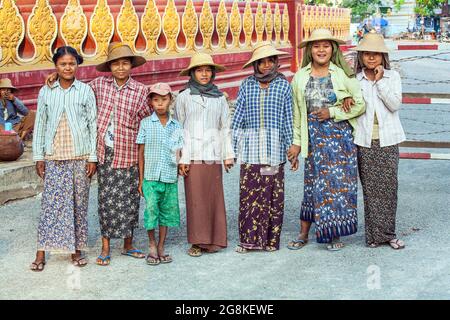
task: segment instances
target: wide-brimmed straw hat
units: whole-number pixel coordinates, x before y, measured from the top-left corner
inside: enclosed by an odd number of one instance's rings
[[[12,83],[10,79],[8,78],[2,78],[4,79],[0,79],[0,89],[7,88],[12,89],[10,90],[14,92],[18,91],[18,89],[12,85]]]
[[[289,53],[282,51],[278,50],[273,46],[271,42],[267,41],[264,41],[255,46],[253,50],[251,59],[246,63],[244,64],[243,68],[245,68],[252,64],[255,61],[265,58],[273,56],[284,55]]]
[[[359,43],[357,47],[352,50],[359,51],[375,52],[384,53],[389,53],[389,50],[385,44],[384,39],[382,35],[375,32],[368,32],[370,33],[366,33]]]
[[[131,58],[132,64],[132,68],[138,67],[146,63],[146,59],[144,57],[134,54],[132,50],[128,45],[121,42],[114,42],[109,44],[108,49],[108,53],[106,61],[96,66],[97,71],[105,72],[109,72],[110,68],[109,63],[115,60],[122,58]]]
[[[305,40],[300,43],[299,48],[301,48],[305,47],[308,43],[316,41],[321,41],[325,40],[334,41],[339,44],[345,44],[346,42],[333,36],[330,30],[326,29],[314,29],[309,38]]]
[[[182,70],[179,75],[182,76],[188,76],[191,69],[196,67],[203,66],[212,66],[215,68],[216,72],[220,72],[225,70],[225,67],[221,65],[214,63],[213,59],[209,54],[203,53],[195,53],[191,58],[189,66],[185,69]]]

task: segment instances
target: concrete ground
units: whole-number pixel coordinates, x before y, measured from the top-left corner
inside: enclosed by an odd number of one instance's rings
[[[399,201],[397,219],[397,233],[408,245],[404,250],[396,251],[387,246],[371,249],[364,245],[364,217],[361,191],[358,202],[359,232],[344,239],[346,247],[338,252],[328,252],[322,245],[315,243],[312,231],[309,244],[301,250],[291,251],[286,248],[287,242],[297,236],[299,209],[302,196],[303,178],[302,168],[294,174],[287,169],[285,212],[280,251],[271,253],[254,252],[243,255],[233,252],[238,240],[237,224],[239,168],[224,176],[227,209],[229,247],[218,254],[206,254],[198,258],[187,256],[185,209],[183,186],[180,182],[180,201],[182,222],[180,228],[170,230],[166,250],[175,258],[173,263],[154,267],[148,266],[143,261],[120,255],[121,241],[113,241],[112,259],[110,267],[98,267],[94,262],[101,248],[97,209],[97,185],[92,185],[89,212],[89,265],[82,269],[73,268],[67,255],[49,255],[44,273],[33,273],[27,268],[34,257],[36,246],[36,231],[40,205],[40,196],[0,206],[2,221],[0,228],[0,299],[257,299],[450,299],[450,222],[449,218],[450,198],[450,161],[416,160],[401,160],[399,170]],[[450,131],[450,105],[404,105],[400,115],[408,138],[450,142]],[[402,66],[404,74],[421,79],[450,78],[449,62],[430,60]],[[147,251],[147,237],[141,221],[135,237],[137,247]],[[391,58],[432,54],[437,53],[432,51],[393,52]],[[437,92],[450,92],[450,84],[437,84],[429,87]],[[450,153],[445,149],[432,151],[442,153]],[[441,48],[441,52],[450,51],[449,47]],[[410,89],[419,92],[419,86],[414,86]],[[418,151],[404,148],[405,153]]]

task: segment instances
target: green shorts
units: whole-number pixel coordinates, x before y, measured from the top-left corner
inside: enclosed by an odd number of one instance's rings
[[[152,181],[144,180],[143,185],[143,192],[146,203],[144,214],[144,227],[148,230],[153,230],[159,226],[174,227],[178,227],[180,224],[180,213],[178,199],[178,183],[166,183],[158,181]]]

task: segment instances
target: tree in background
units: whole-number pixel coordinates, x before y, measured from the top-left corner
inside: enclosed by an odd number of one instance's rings
[[[447,3],[447,0],[416,0],[416,4],[415,11],[418,14],[422,16],[433,16],[435,15],[434,10],[440,8],[446,3]]]
[[[363,20],[367,17],[375,13],[379,5],[381,5],[381,0],[343,0],[341,7],[350,8],[352,9],[352,22],[359,22]]]

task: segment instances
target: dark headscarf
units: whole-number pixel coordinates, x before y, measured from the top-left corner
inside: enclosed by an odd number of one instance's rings
[[[352,68],[348,65],[337,43],[334,41],[329,40],[332,45],[332,52],[331,61],[336,65],[343,70],[348,77],[354,77],[355,73]],[[302,64],[302,68],[306,66],[313,61],[312,56],[312,48],[313,42],[309,42],[306,46],[304,50],[304,54]]]
[[[363,51],[358,51],[357,56],[355,60],[355,67],[356,73],[360,73],[365,67],[362,57],[363,57]],[[391,69],[390,64],[388,53],[382,53],[382,64],[383,68],[389,70]]]
[[[185,89],[190,89],[190,95],[197,95],[209,97],[213,98],[217,98],[223,96],[223,92],[220,91],[217,86],[213,84],[216,75],[216,71],[214,67],[210,67],[212,68],[212,75],[211,79],[209,83],[205,85],[203,85],[196,81],[195,76],[195,68],[193,68],[189,71],[190,79],[186,85]]]
[[[278,71],[279,67],[278,60],[278,56],[270,56],[272,57],[268,57],[274,62],[274,64],[271,70],[267,74],[263,74],[259,72],[258,67],[260,60],[255,61],[252,63],[254,70],[254,75],[257,80],[262,83],[268,83],[278,77],[285,79],[287,78],[283,74]]]

